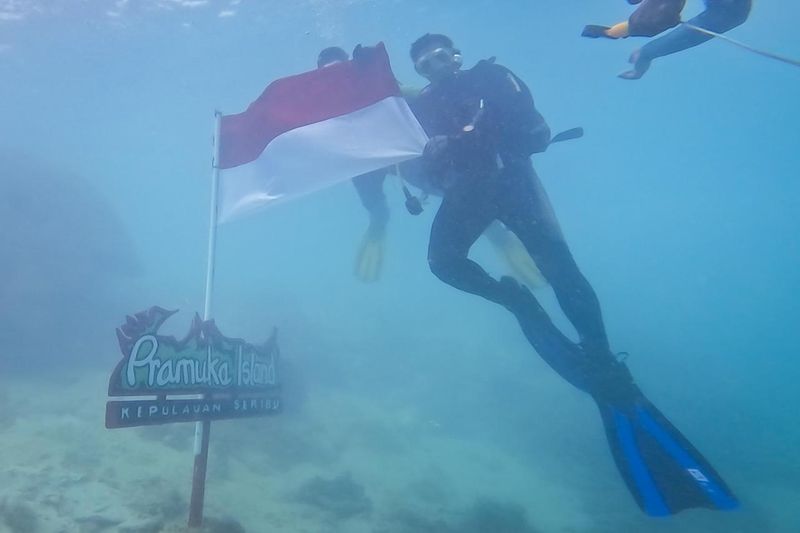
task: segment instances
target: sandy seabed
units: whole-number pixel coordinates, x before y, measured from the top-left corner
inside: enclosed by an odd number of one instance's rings
[[[663,521],[642,516],[616,477],[609,462],[599,466],[603,477],[587,478],[592,465],[547,459],[553,454],[523,458],[484,439],[468,439],[448,433],[446,421],[427,420],[414,405],[401,408],[345,390],[323,388],[309,392],[301,407],[267,418],[213,423],[206,503],[207,532],[476,533],[555,533],[668,532],[785,533],[800,531],[800,487],[779,483],[738,492],[746,505],[735,513],[691,512]],[[184,532],[191,478],[193,423],[115,430],[105,430],[103,420],[108,374],[84,374],[65,386],[22,379],[0,381],[0,531],[17,533]]]

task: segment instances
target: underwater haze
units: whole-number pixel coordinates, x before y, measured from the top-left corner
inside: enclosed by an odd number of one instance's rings
[[[580,125],[586,135],[532,157],[576,261],[597,292],[614,352],[628,352],[627,365],[646,394],[714,465],[742,503],[736,511],[691,510],[663,519],[642,514],[616,470],[594,401],[556,376],[530,346],[513,316],[496,304],[445,285],[430,272],[426,257],[436,198],[418,218],[407,214],[401,189],[390,179],[384,184],[391,211],[383,272],[376,284],[356,280],[352,267],[368,218],[350,182],[219,226],[212,314],[223,334],[261,343],[278,327],[282,358],[284,412],[272,417],[213,423],[206,495],[206,531],[308,533],[794,533],[800,530],[800,423],[798,419],[800,255],[800,69],[720,40],[660,60],[637,82],[616,78],[643,39],[600,41],[580,38],[583,25],[624,20],[633,8],[622,0],[62,0],[0,0],[0,516],[0,532],[185,532],[192,472],[193,423],[107,431],[103,422],[110,373],[121,357],[115,331],[129,315],[155,305],[180,311],[164,325],[165,332],[181,337],[204,307],[214,112],[241,113],[273,80],[313,69],[321,48],[385,42],[396,78],[407,87],[425,86],[408,57],[409,44],[426,32],[449,34],[463,53],[465,67],[492,56],[524,80],[554,133]],[[798,59],[800,3],[791,0],[755,1],[749,20],[727,36],[764,50]],[[487,244],[479,241],[471,255],[497,277],[508,273]],[[550,288],[534,292],[559,326],[575,337]],[[704,9],[700,0],[688,0],[684,13],[692,16]]]

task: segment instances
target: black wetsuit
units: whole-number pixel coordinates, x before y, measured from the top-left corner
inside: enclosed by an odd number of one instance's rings
[[[629,35],[634,36],[653,37],[677,25],[681,22],[681,13],[687,0],[646,0],[640,1],[628,0],[632,4],[639,3],[640,5],[629,18]]]
[[[752,4],[752,0],[703,0],[707,9],[687,22],[691,24],[718,33],[724,33],[744,23],[748,18]],[[637,62],[648,63],[654,59],[685,50],[703,43],[713,38],[683,25],[663,36],[650,41],[642,48]]]
[[[431,231],[428,257],[431,271],[443,281],[461,290],[478,295],[507,307],[519,318],[529,312],[527,297],[517,285],[497,281],[467,256],[471,246],[493,220],[500,220],[520,239],[553,289],[563,310],[578,332],[585,346],[608,353],[608,345],[598,300],[592,288],[579,270],[566,244],[547,197],[531,165],[530,154],[546,150],[550,140],[550,130],[535,106],[528,87],[507,69],[490,61],[483,61],[474,67],[427,87],[413,103],[413,109],[429,136],[448,136],[447,148],[431,161],[431,172],[440,178],[444,196]],[[465,133],[464,127],[474,122],[475,128]]]

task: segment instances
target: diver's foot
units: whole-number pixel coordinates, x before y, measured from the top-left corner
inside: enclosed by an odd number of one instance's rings
[[[649,69],[652,61],[642,58],[642,49],[637,49],[630,55],[629,62],[634,66],[631,70],[621,73],[618,77],[622,79],[631,80],[637,80],[644,76],[644,75]]]
[[[588,390],[595,398],[618,404],[629,404],[641,394],[627,366],[623,362],[615,360],[613,362],[599,363],[595,365],[590,365],[587,369],[587,377],[586,381]]]
[[[613,354],[607,347],[587,345],[586,343],[579,343],[586,356],[584,372],[586,377],[587,388],[590,393],[597,398],[616,403],[621,403],[636,397],[639,393],[638,389],[634,383],[633,378],[625,362],[625,358]]]

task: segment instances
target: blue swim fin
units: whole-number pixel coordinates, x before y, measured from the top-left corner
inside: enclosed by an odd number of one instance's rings
[[[668,516],[686,509],[701,507],[729,511],[739,506],[737,499],[719,475],[702,455],[640,391],[625,364],[617,360],[609,353],[604,356],[590,355],[560,332],[533,295],[512,278],[504,277],[500,285],[508,293],[506,306],[515,314],[527,338],[547,364],[569,383],[592,396],[599,408],[612,454],[621,475],[642,510],[650,516]]]
[[[643,511],[650,516],[668,516],[685,509],[701,507],[720,510],[733,510],[740,504],[727,485],[704,457],[656,407],[633,385],[636,393],[627,401],[610,401],[595,397],[600,410],[611,451],[617,466],[630,491]]]

